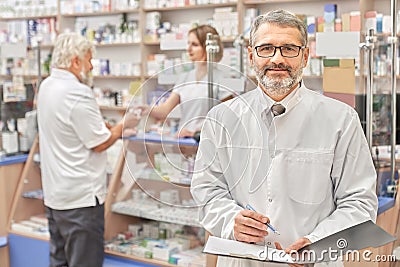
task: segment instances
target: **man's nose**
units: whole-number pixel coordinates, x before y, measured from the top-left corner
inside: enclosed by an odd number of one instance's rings
[[[276,48],[275,53],[270,59],[271,62],[284,62],[284,57],[282,56],[280,48]]]

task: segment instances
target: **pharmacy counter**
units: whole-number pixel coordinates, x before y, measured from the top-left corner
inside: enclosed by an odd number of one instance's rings
[[[25,163],[28,157],[28,154],[20,154],[22,155],[9,156],[5,156],[7,157],[0,158],[0,166],[5,166],[20,163]]]
[[[391,197],[378,197],[378,204],[379,202],[378,209],[378,215],[388,210],[394,206],[395,204],[395,198]]]
[[[0,237],[3,237],[7,235],[7,225],[9,221],[10,212],[13,199],[25,162],[28,156],[26,153],[21,155],[12,156],[8,157],[4,157],[0,159]],[[5,245],[0,247],[0,266],[9,267],[8,258],[8,248],[7,244],[3,244]]]
[[[49,266],[49,252],[50,246],[48,241],[35,238],[31,238],[24,236],[16,234],[9,234],[10,260],[12,267],[40,267]],[[113,256],[106,254],[104,260],[103,267],[156,267],[153,265],[147,264]],[[2,267],[4,265],[0,265]]]

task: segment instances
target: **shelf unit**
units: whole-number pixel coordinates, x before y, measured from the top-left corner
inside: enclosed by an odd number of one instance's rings
[[[147,135],[143,136],[124,139],[124,147],[116,167],[116,171],[112,175],[105,206],[105,218],[106,222],[105,239],[109,240],[127,229],[129,224],[141,222],[143,219],[156,220],[171,223],[175,223],[189,226],[200,227],[199,223],[192,219],[196,216],[190,216],[183,220],[182,217],[177,217],[172,214],[178,210],[169,204],[156,203],[156,199],[159,199],[161,191],[174,189],[178,190],[181,199],[191,199],[190,188],[187,184],[169,182],[163,179],[159,173],[157,179],[141,178],[136,173],[144,163],[154,167],[155,161],[151,156],[158,152],[173,152],[178,153],[185,151],[186,155],[194,155],[197,150],[197,143],[191,139],[182,139],[168,138],[165,143],[160,136],[154,135]],[[106,250],[108,253],[137,261],[150,263],[162,266],[177,266],[161,261],[150,260]],[[150,202],[144,202],[136,206],[133,203],[131,197],[131,190],[139,190],[147,194]],[[181,207],[178,209],[193,209],[186,207]],[[146,157],[150,155],[150,159]]]
[[[249,1],[239,0],[233,3],[201,5],[167,8],[144,8],[144,0],[142,0],[140,9],[130,9],[105,12],[66,14],[60,14],[60,0],[58,0],[58,14],[49,16],[20,17],[10,18],[0,18],[0,22],[6,22],[18,20],[57,18],[57,29],[61,32],[67,28],[72,28],[76,19],[84,17],[91,19],[99,18],[103,20],[125,14],[138,18],[141,38],[140,42],[134,42],[103,44],[96,44],[99,56],[114,54],[121,60],[125,60],[127,56],[135,54],[135,58],[140,64],[140,75],[134,76],[119,76],[111,75],[94,77],[95,85],[104,85],[116,89],[127,86],[131,80],[144,82],[150,80],[147,90],[156,84],[155,76],[148,75],[146,63],[148,54],[161,53],[159,41],[147,41],[143,31],[147,12],[160,12],[177,24],[183,20],[193,19],[192,13],[200,14],[204,17],[210,16],[215,8],[224,7],[233,7],[238,13],[238,32],[243,33],[243,22],[245,13],[248,8],[258,8],[264,11],[277,8],[285,8],[297,13],[312,15],[322,15],[324,4],[333,2],[328,0],[253,0]],[[11,219],[17,221],[45,212],[42,200],[22,198],[24,192],[35,190],[41,187],[40,178],[40,170],[37,164],[33,162],[33,154],[38,152],[38,146],[36,141],[29,156],[19,182],[16,195],[11,210]],[[119,200],[118,198],[126,199],[129,192],[124,192],[125,188],[121,180],[122,174],[125,164],[127,150],[122,150],[115,169],[112,175],[106,205],[106,238],[110,238],[126,228],[128,224],[140,221],[140,218],[112,212],[112,204]],[[354,10],[361,10],[361,25],[364,25],[363,14],[369,10],[376,10],[389,14],[389,1],[375,0],[336,0],[340,14]],[[115,252],[107,251],[108,254],[123,258],[131,259],[160,266],[176,266],[166,263],[142,258],[138,258]],[[125,107],[103,107],[102,112],[125,112]],[[145,184],[158,187],[166,181],[152,181],[140,180]],[[41,240],[48,240],[41,237],[9,230],[13,233]],[[235,37],[223,38],[224,45],[232,47]],[[321,76],[306,76],[305,80],[320,80]],[[180,184],[182,192],[188,192],[188,185]],[[42,45],[41,49],[52,50],[53,45]],[[12,76],[0,75],[0,79],[6,79]],[[29,75],[25,78],[34,78],[35,76]],[[177,53],[172,51],[167,53]]]
[[[15,194],[13,204],[11,208],[10,217],[8,228],[10,233],[21,235],[26,235],[31,238],[42,240],[49,240],[39,235],[29,234],[22,232],[12,230],[12,223],[17,222],[28,219],[32,216],[40,214],[45,214],[45,210],[43,200],[37,199],[28,198],[23,196],[25,193],[38,190],[42,188],[41,180],[40,167],[39,163],[34,160],[35,154],[39,153],[39,149],[38,138],[36,138],[33,144],[26,162],[21,175]]]

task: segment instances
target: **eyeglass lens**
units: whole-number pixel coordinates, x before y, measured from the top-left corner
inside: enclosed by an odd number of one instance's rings
[[[279,46],[268,45],[264,45],[256,47],[256,51],[259,57],[272,57],[276,54],[276,49],[279,49],[282,56],[285,57],[297,57],[299,54],[301,47],[293,45]]]

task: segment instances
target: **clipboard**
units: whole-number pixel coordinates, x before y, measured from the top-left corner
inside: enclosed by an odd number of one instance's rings
[[[396,238],[391,235],[370,220],[369,220],[345,229],[319,240],[303,248],[298,251],[299,254],[303,253],[304,254],[314,255],[314,258],[306,259],[310,261],[301,261],[305,263],[325,262],[330,260],[328,252],[335,250],[338,255],[345,255],[350,252],[372,247],[376,248],[396,240]]]
[[[250,244],[233,240],[218,238],[220,237],[210,236],[202,252],[216,255],[264,261],[283,263],[300,263],[300,264],[332,261],[332,251],[338,257],[344,255],[348,252],[359,250],[370,247],[379,247],[396,240],[396,238],[389,234],[370,220],[355,225],[323,238],[301,249],[297,253],[295,258],[283,251],[270,247],[266,247],[255,244]]]
[[[286,254],[285,251],[276,249],[271,247],[266,247],[259,245],[246,243],[233,240],[225,239],[213,236],[210,236],[204,248],[203,252],[205,253],[223,256],[226,256],[238,258],[244,258],[261,261],[277,262],[286,263],[294,263],[290,255]]]

